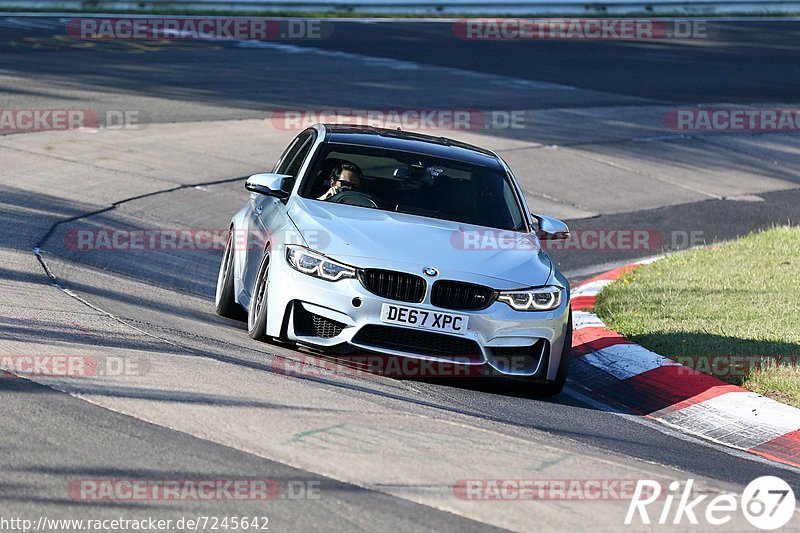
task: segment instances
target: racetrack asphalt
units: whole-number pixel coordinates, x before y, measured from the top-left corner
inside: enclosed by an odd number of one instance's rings
[[[280,375],[280,368],[303,354],[284,346],[253,343],[240,324],[213,315],[213,291],[220,251],[185,253],[80,253],[65,246],[68,230],[80,227],[221,228],[246,199],[240,176],[268,169],[294,133],[259,121],[279,109],[359,108],[524,110],[530,121],[522,130],[486,130],[448,133],[499,150],[518,173],[532,206],[568,220],[578,232],[645,229],[657,244],[639,249],[554,250],[556,262],[574,281],[612,264],[661,252],[663,245],[694,236],[700,244],[800,218],[796,133],[682,136],[663,129],[663,113],[684,105],[732,103],[775,107],[796,104],[800,78],[795,22],[731,23],[704,42],[553,42],[475,43],[455,39],[448,23],[337,23],[328,40],[243,46],[231,43],[92,44],[63,38],[58,18],[0,19],[3,108],[58,108],[141,111],[148,123],[138,132],[47,132],[0,137],[3,236],[0,353],[79,353],[121,356],[142,362],[147,373],[92,381],[0,379],[2,408],[0,500],[4,516],[162,516],[267,514],[275,530],[326,529],[483,530],[491,526],[532,530],[531,512],[548,528],[616,530],[626,507],[618,503],[466,502],[453,497],[452,486],[458,479],[516,477],[566,479],[581,476],[698,479],[711,491],[738,490],[759,475],[778,475],[800,490],[799,471],[744,456],[655,426],[633,416],[610,412],[589,399],[578,382],[553,401],[530,398],[491,384],[342,377],[307,379]],[[88,478],[189,479],[222,477],[320,481],[321,499],[278,500],[267,504],[215,502],[85,503],[69,498],[68,482]],[[51,285],[31,249],[39,245],[59,284],[84,302]]]

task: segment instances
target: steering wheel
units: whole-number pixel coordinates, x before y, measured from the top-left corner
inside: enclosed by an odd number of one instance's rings
[[[329,198],[329,200],[335,203],[365,207],[378,208],[377,203],[367,194],[360,191],[350,190],[343,191]]]

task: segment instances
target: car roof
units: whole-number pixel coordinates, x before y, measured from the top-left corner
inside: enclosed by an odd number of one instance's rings
[[[357,145],[404,151],[487,166],[500,166],[497,156],[491,151],[473,145],[449,138],[399,130],[362,126],[335,124],[322,124],[327,134],[327,142],[333,143]]]

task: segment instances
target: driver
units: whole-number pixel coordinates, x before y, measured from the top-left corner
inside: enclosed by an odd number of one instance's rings
[[[350,162],[344,162],[333,169],[330,178],[330,187],[328,191],[317,199],[320,200],[327,200],[344,191],[356,189],[360,186],[362,171],[358,166]]]

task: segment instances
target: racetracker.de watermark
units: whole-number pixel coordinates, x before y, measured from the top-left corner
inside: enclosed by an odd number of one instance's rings
[[[523,251],[536,250],[537,246],[548,251],[655,251],[683,249],[705,243],[705,233],[701,230],[674,230],[666,232],[655,229],[598,228],[572,230],[566,239],[550,240],[544,237],[536,238],[532,235],[508,230],[470,230],[455,232],[451,235],[450,243],[454,249],[462,251]]]
[[[15,132],[61,130],[71,130],[89,127],[97,127],[99,123],[99,118],[96,112],[88,109],[0,109],[0,132]]]
[[[138,110],[113,110],[97,111],[90,109],[14,109],[0,108],[0,133],[12,133],[42,131],[94,129],[101,128],[111,130],[118,130],[141,129],[145,123],[142,113]]]
[[[144,359],[136,357],[53,354],[6,354],[0,356],[0,377],[30,377],[85,378],[114,377],[135,377],[142,376],[148,373],[151,365]]]
[[[630,40],[699,39],[707,38],[709,30],[708,21],[701,19],[680,19],[624,18],[620,19],[608,18],[494,18],[492,19],[465,19],[456,21],[453,25],[453,32],[456,37],[468,40]]]
[[[423,379],[485,377],[493,374],[492,369],[480,364],[468,364],[476,362],[474,357],[459,357],[443,355],[439,358],[431,355],[431,359],[375,354],[349,354],[325,358],[303,355],[293,358],[279,358],[276,363],[275,370],[277,374],[295,377],[318,377],[323,378],[350,377],[369,378],[377,375],[394,378],[402,378]],[[524,369],[524,364],[529,364],[527,359],[520,357],[519,367]]]
[[[800,109],[787,108],[783,109],[768,109],[746,108],[725,109],[717,108],[698,108],[696,109],[674,109],[669,111],[664,115],[663,122],[668,129],[677,131],[724,132],[795,132],[800,131]]]
[[[454,496],[463,500],[486,501],[517,501],[530,500],[583,501],[629,500],[634,496],[639,480],[635,479],[464,479],[455,483],[453,487]]]
[[[147,17],[91,17],[71,19],[67,25],[67,33],[72,37],[89,40],[168,40],[261,41],[312,39],[313,40],[325,39],[333,33],[333,24],[319,19],[277,19],[245,17]]]
[[[226,228],[170,228],[148,229],[124,228],[73,228],[65,233],[63,243],[68,250],[79,252],[211,252],[224,251],[229,243],[237,250],[264,250],[269,242],[274,250],[281,244],[272,242],[268,233],[257,230],[230,230]],[[331,235],[326,230],[285,230],[282,235],[284,244],[299,244],[323,251],[330,243]]]
[[[287,109],[273,112],[268,120],[272,127],[279,130],[299,131],[317,123],[409,130],[501,130],[526,128],[526,110],[435,109],[343,109]]]
[[[67,487],[68,498],[77,501],[148,502],[159,501],[164,502],[177,501],[199,502],[210,501],[265,501],[281,499],[297,500],[302,499],[320,499],[320,482],[301,480],[278,480],[263,478],[217,478],[213,479],[180,479],[164,480],[142,479],[77,479],[69,481]]]
[[[681,365],[678,369],[678,375],[689,375],[696,371],[722,379],[741,379],[760,371],[791,370],[796,371],[800,362],[800,354],[793,355],[676,355],[671,358]]]
[[[126,252],[149,251],[153,252],[166,251],[218,251],[225,250],[230,235],[235,249],[252,249],[263,250],[266,241],[264,233],[257,231],[238,230],[231,232],[227,229],[219,228],[134,229],[128,228],[109,228],[83,229],[73,228],[64,235],[64,243],[68,250],[83,252],[96,251],[113,251]]]

